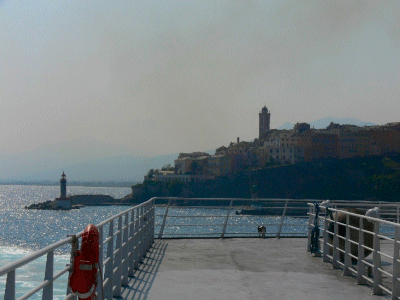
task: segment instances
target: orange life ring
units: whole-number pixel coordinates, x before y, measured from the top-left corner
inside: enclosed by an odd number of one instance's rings
[[[81,249],[76,251],[74,256],[73,271],[69,278],[69,285],[71,288],[72,292],[77,294],[79,299],[92,300],[97,298],[95,294],[97,283],[97,279],[99,268],[99,232],[96,226],[92,224],[86,225],[86,227],[82,235],[82,242]]]

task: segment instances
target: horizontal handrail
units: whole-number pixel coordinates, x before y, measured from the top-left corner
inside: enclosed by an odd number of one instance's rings
[[[10,263],[5,266],[0,268],[0,276],[2,276],[32,261],[47,254],[52,251],[56,250],[62,246],[72,242],[72,237],[68,237],[68,238],[52,244],[33,253],[25,257]]]
[[[254,202],[287,202],[285,201],[293,202],[308,203],[321,202],[325,200],[317,199],[303,199],[281,198],[200,198],[178,197],[154,197],[150,199],[157,201],[156,202],[156,206],[158,200],[184,201],[189,200],[198,201],[196,200],[208,202],[209,201],[213,201],[226,202],[231,200],[235,201]],[[347,206],[358,206],[363,204],[371,207],[380,206],[386,206],[393,207],[399,204],[398,202],[382,201],[377,202],[373,201],[361,200],[330,200],[331,204],[337,205],[341,204],[345,204]]]
[[[329,208],[330,211],[335,212],[339,212],[349,216],[360,217],[371,222],[377,222],[381,224],[385,224],[387,225],[400,227],[400,223],[396,223],[379,218],[376,218],[368,216],[361,215],[347,211],[345,211],[341,209]],[[310,215],[315,216],[315,214],[311,213],[310,214]],[[309,203],[309,205],[313,205],[313,203]]]

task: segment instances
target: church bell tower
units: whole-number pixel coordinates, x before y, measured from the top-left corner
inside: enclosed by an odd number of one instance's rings
[[[265,138],[265,134],[270,131],[270,113],[266,107],[267,106],[264,106],[259,114],[259,139],[261,139]]]

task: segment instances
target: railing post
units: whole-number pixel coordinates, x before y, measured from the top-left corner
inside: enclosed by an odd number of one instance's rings
[[[144,218],[143,216],[144,222],[144,234],[143,232],[144,238],[143,236],[144,242],[144,256],[146,256],[146,253],[149,249],[149,237],[148,233],[149,223],[149,207],[148,202],[144,207]]]
[[[70,255],[70,259],[68,279],[71,276],[73,268],[74,260],[74,256],[76,252],[79,247],[79,242],[75,234],[71,235],[67,235],[71,237],[72,237],[71,248]],[[66,294],[67,296],[71,294],[71,289],[69,285],[69,279],[67,285],[67,290]],[[72,299],[77,299],[77,296],[73,296]]]
[[[53,298],[53,281],[54,261],[54,251],[50,251],[47,255],[46,264],[45,275],[44,280],[46,281],[50,281],[50,284],[45,287],[44,287],[42,295],[42,300],[52,300]]]
[[[123,233],[122,254],[122,280],[121,285],[123,286],[127,286],[128,284],[128,265],[129,267],[128,260],[128,231],[129,227],[128,226],[129,216],[127,212],[125,215],[124,213],[124,226]]]
[[[338,262],[339,258],[339,247],[338,228],[338,213],[335,214],[334,222],[334,226],[333,245],[333,254],[332,265],[334,269],[336,269],[340,267]]]
[[[139,231],[140,230],[139,225],[139,207],[136,208],[136,212],[134,235],[134,269],[138,269],[139,265],[139,244],[140,240]]]
[[[121,295],[121,288],[122,266],[122,216],[121,216],[119,217],[118,218],[118,230],[116,244],[116,248],[114,252],[115,254],[114,275],[113,281],[115,288],[113,288],[113,296],[120,297]]]
[[[140,263],[143,262],[144,258],[145,249],[145,245],[144,236],[145,238],[144,231],[144,205],[142,205],[141,207],[140,205],[140,210],[139,233],[140,231],[139,238],[139,261]]]
[[[324,262],[328,262],[329,261],[328,254],[329,251],[328,246],[329,233],[328,232],[329,223],[328,218],[328,210],[326,207],[325,212],[324,222],[323,237],[323,260]]]
[[[8,271],[7,275],[5,291],[4,299],[16,300],[15,299],[15,270],[13,270],[9,272]]]
[[[361,285],[365,285],[368,283],[367,282],[364,276],[366,276],[365,264],[364,259],[365,259],[364,238],[364,234],[363,230],[364,226],[363,227],[364,218],[360,216],[359,229],[359,233],[358,250],[357,271],[357,284]]]
[[[309,209],[308,216],[309,214],[308,225],[308,233],[307,238],[308,236],[307,245],[307,252],[310,252],[311,250],[311,234],[312,230],[311,226],[313,226],[312,221],[312,217],[314,213],[315,215],[315,206],[313,205],[309,205]]]
[[[128,237],[129,251],[128,257],[129,263],[128,272],[128,276],[133,277],[134,275],[134,246],[135,230],[134,221],[135,223],[134,214],[134,209],[132,209],[131,214],[131,220],[129,228],[129,239]]]
[[[344,274],[342,275],[346,276],[350,276],[351,275],[351,271],[350,268],[352,264],[350,255],[351,253],[350,231],[349,222],[350,224],[349,219],[350,217],[347,213],[346,215],[346,227],[345,244],[344,263],[344,268],[343,270]]]
[[[146,217],[146,240],[147,244],[146,251],[149,251],[151,247],[152,243],[151,234],[151,224],[152,214],[151,203],[149,203],[147,204]]]
[[[231,199],[229,208],[227,212],[227,213],[223,227],[221,235],[221,238],[225,238],[224,237],[226,230],[227,225],[230,213],[232,209],[233,199]]]
[[[100,295],[102,292],[103,281],[102,275],[104,270],[103,269],[103,255],[104,257],[103,250],[103,226],[101,226],[98,228],[99,232],[99,268],[101,271],[101,272],[98,277],[99,280],[97,285],[96,290],[97,295]],[[102,296],[104,296],[103,294]]]
[[[373,294],[376,295],[382,295],[383,291],[380,285],[382,285],[382,275],[380,271],[379,270],[381,267],[381,259],[380,250],[379,229],[379,222],[373,221],[374,225],[374,230],[373,243],[374,247],[373,252]]]
[[[153,199],[152,202],[152,223],[151,228],[152,226],[151,231],[151,241],[152,245],[154,243],[155,233],[155,220],[156,212],[155,199]]]
[[[290,200],[287,200],[286,199],[284,208],[283,213],[281,219],[280,225],[278,230],[276,238],[280,238],[281,231],[283,226],[283,223],[285,218],[288,202]]]
[[[107,250],[107,254],[106,256],[108,260],[105,266],[104,279],[105,282],[107,279],[107,283],[104,289],[104,294],[105,292],[104,298],[112,300],[113,298],[113,271],[114,267],[113,256],[113,244],[114,224],[114,220],[112,220],[109,224],[109,233],[107,238],[108,240]]]
[[[137,223],[138,221],[137,234],[137,258],[138,264],[142,262],[141,258],[142,246],[142,206],[138,207],[138,218]]]
[[[149,221],[148,219],[149,225],[149,230],[148,234],[149,238],[149,250],[150,250],[154,241],[154,226],[153,228],[154,221],[153,223],[154,217],[154,212],[153,214],[154,209],[153,200],[149,205]]]
[[[166,222],[167,217],[169,208],[171,203],[171,199],[169,199],[165,212],[162,224],[160,230],[158,237],[160,239],[161,239],[164,231],[164,229]]]
[[[393,276],[392,281],[393,285],[392,294],[392,299],[396,299],[397,300],[400,295],[400,284],[399,280],[400,274],[400,264],[399,260],[400,242],[399,227],[395,225],[394,247],[393,262]]]

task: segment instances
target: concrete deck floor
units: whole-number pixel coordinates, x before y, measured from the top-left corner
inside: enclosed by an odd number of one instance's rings
[[[307,240],[303,238],[261,239],[246,239],[234,238],[232,239],[188,239],[156,240],[146,258],[133,278],[129,278],[129,286],[123,288],[123,299],[146,299],[150,300],[165,299],[177,300],[200,299],[249,299],[253,300],[272,299],[389,299],[389,296],[378,296],[372,295],[372,287],[356,285],[356,278],[349,276],[342,276],[342,270],[332,269],[331,263],[324,263],[321,258],[314,257],[306,250]]]

